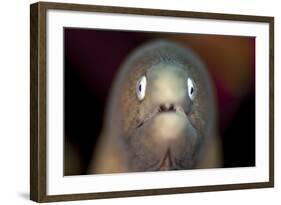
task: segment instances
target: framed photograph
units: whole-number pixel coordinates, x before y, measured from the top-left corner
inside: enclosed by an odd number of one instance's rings
[[[183,193],[273,187],[274,183],[274,38],[274,17],[162,10],[39,2],[30,6],[30,40],[31,88],[30,182],[30,199],[39,202],[44,202]]]

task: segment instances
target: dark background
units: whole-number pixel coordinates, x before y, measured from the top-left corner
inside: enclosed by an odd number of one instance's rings
[[[193,49],[200,57],[208,69],[214,82],[218,105],[219,117],[219,131],[223,147],[224,167],[240,167],[255,166],[255,43],[255,37],[244,37],[209,35],[161,33],[100,30],[72,28],[64,28],[64,138],[65,142],[64,151],[64,175],[86,174],[87,169],[101,129],[106,102],[111,84],[121,63],[131,51],[143,43],[155,39],[167,39],[176,41]]]

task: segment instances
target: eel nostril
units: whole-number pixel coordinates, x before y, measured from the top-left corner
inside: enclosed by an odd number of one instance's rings
[[[169,108],[169,111],[174,111],[175,109],[174,110],[174,105],[171,104]]]
[[[161,105],[160,106],[160,111],[165,111],[166,109],[165,105],[163,104]]]

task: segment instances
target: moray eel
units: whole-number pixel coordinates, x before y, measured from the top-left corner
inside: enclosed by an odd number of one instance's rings
[[[199,168],[208,168],[221,167],[221,154],[220,143],[217,133],[216,105],[212,83],[205,67],[201,60],[189,49],[177,43],[165,40],[157,40],[145,44],[132,52],[121,66],[112,88],[107,107],[103,130],[88,173],[104,173],[173,170],[179,170]]]

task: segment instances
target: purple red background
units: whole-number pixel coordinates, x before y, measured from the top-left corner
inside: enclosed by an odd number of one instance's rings
[[[84,29],[74,28],[64,28],[64,129],[66,145],[64,151],[65,157],[72,157],[72,163],[77,165],[73,171],[65,170],[65,175],[85,174],[94,150],[96,141],[101,129],[106,100],[109,94],[109,89],[119,67],[128,54],[137,47],[147,41],[155,39],[167,39],[175,41],[189,47],[198,54],[208,69],[215,86],[219,113],[219,130],[223,147],[224,167],[242,167],[255,165],[255,38],[249,37],[209,35],[141,32]]]

